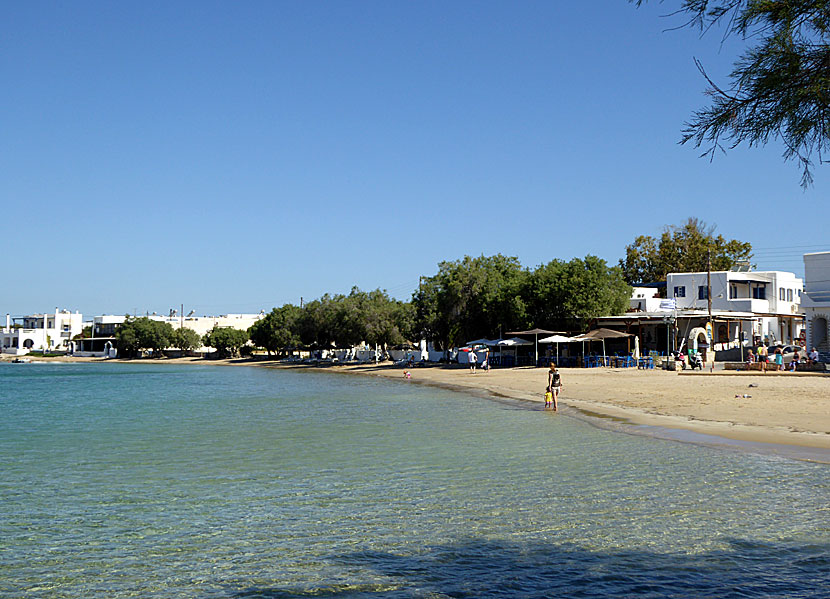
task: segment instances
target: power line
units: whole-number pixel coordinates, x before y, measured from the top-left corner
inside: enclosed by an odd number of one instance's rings
[[[762,250],[760,251],[769,250],[797,249],[802,248],[809,248],[828,247],[828,244],[811,244],[807,245],[785,246],[772,246],[756,248],[752,248],[755,250]]]

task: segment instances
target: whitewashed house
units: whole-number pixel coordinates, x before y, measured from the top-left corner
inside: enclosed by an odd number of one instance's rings
[[[716,271],[711,273],[711,335],[708,330],[710,320],[707,272],[671,273],[667,276],[666,299],[655,298],[651,288],[633,288],[629,311],[622,315],[598,317],[595,326],[621,330],[638,336],[641,351],[656,351],[663,354],[677,349],[702,351],[707,361],[711,358],[710,350],[715,350],[718,360],[743,360],[743,348],[763,342],[789,344],[799,341],[804,331],[803,314],[800,307],[804,282],[793,273],[780,271]]]
[[[32,350],[51,351],[65,351],[71,348],[71,339],[82,332],[83,316],[77,311],[73,313],[68,310],[60,310],[56,308],[54,313],[35,314],[27,316],[13,318],[7,313],[5,325],[0,333],[0,343],[3,353],[15,355],[24,355]]]
[[[805,254],[803,258],[805,267],[805,292],[802,298],[802,307],[805,313],[806,325],[806,341],[808,349],[817,348],[822,356],[822,361],[830,361],[830,251]]]
[[[795,343],[801,336],[803,329],[803,315],[800,307],[803,290],[803,281],[790,272],[780,271],[711,271],[711,307],[714,312],[726,314],[731,313],[751,316],[750,330],[744,329],[753,343]],[[706,272],[690,273],[672,273],[667,276],[667,297],[674,299],[678,310],[708,311],[708,284]],[[734,325],[730,330],[713,331],[714,342],[738,339],[739,331]]]

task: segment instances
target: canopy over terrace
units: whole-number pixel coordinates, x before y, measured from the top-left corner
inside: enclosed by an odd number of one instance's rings
[[[516,337],[513,338],[505,339],[498,342],[498,346],[500,351],[506,348],[513,348],[513,353],[514,359],[518,360],[518,356],[517,347],[522,346],[528,346],[533,344],[532,342]]]
[[[535,359],[537,365],[538,363],[538,337],[540,334],[544,335],[548,335],[565,334],[561,331],[552,331],[535,328],[530,330],[509,332],[506,334],[513,335],[534,335],[535,339]]]
[[[588,341],[601,340],[603,347],[603,356],[606,356],[605,341],[607,339],[626,338],[635,336],[631,334],[604,328],[600,328],[588,332],[575,338],[576,341]]]

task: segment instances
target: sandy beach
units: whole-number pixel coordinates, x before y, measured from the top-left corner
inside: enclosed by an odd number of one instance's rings
[[[563,388],[560,397],[560,407],[564,413],[578,411],[582,414],[612,418],[639,425],[650,425],[697,432],[742,441],[830,449],[830,374],[792,373],[685,373],[655,370],[595,368],[591,369],[561,369]],[[496,369],[473,374],[465,367],[435,366],[410,368],[412,377],[407,383],[424,384],[535,403],[542,409],[547,370],[543,368]],[[389,364],[373,365],[311,366],[264,360],[206,360],[195,358],[154,360],[117,360],[124,363],[243,365],[266,367],[320,370],[333,373],[384,377],[403,380],[404,368]],[[51,358],[55,361],[105,361],[97,358]]]

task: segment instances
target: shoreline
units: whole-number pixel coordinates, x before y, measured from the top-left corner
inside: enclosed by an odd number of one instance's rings
[[[578,416],[604,428],[629,429],[622,431],[708,445],[724,445],[718,439],[729,441],[728,446],[783,446],[798,450],[819,450],[822,455],[799,458],[830,462],[830,376],[822,374],[803,376],[798,373],[699,373],[682,375],[668,371],[606,368],[602,369],[562,369],[563,389],[559,401],[565,414]],[[466,367],[440,365],[410,368],[412,377],[405,382],[434,386],[453,391],[470,392],[496,400],[507,400],[542,406],[547,369],[523,367],[471,374]],[[114,359],[61,357],[57,358],[33,358],[32,362],[171,364],[191,364],[260,367],[379,377],[403,381],[403,367],[387,363],[376,364],[320,365],[281,362],[277,360],[179,358],[118,360]],[[663,429],[667,434],[651,429]]]

